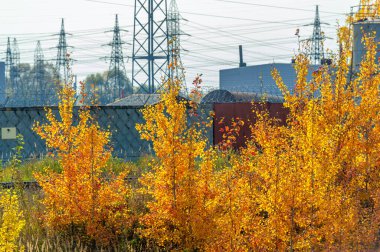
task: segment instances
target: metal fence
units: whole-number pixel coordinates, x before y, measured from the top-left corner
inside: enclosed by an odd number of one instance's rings
[[[127,160],[135,160],[145,155],[153,154],[152,146],[150,142],[140,139],[140,136],[136,129],[136,124],[144,122],[141,111],[141,106],[137,107],[125,106],[102,106],[90,108],[101,128],[110,130],[111,134],[111,146],[113,149],[113,156]],[[46,147],[45,143],[32,129],[35,122],[46,122],[46,113],[43,107],[21,107],[17,108],[0,108],[0,127],[1,131],[0,150],[0,159],[4,162],[8,161],[14,153],[14,149],[17,145],[17,139],[4,137],[7,129],[15,129],[16,134],[21,134],[25,140],[24,149],[22,153],[24,160],[44,157],[49,150]],[[251,135],[250,127],[256,120],[255,113],[252,112],[254,106],[251,102],[239,103],[224,103],[202,104],[200,108],[198,120],[206,120],[212,110],[215,115],[214,122],[214,126],[205,132],[210,144],[218,145],[223,139],[223,134],[219,129],[224,125],[230,125],[232,118],[240,118],[247,123],[242,128],[238,137],[236,147],[244,146],[246,141]],[[258,103],[254,103],[259,108],[266,109],[269,113],[271,117],[275,117],[285,123],[289,111],[283,107],[282,103],[265,103],[265,105]],[[77,121],[79,107],[75,107],[74,121]],[[50,107],[57,116],[58,114],[58,107]],[[223,118],[224,124],[221,126],[218,122]]]
[[[112,134],[111,141],[111,145],[113,149],[113,156],[129,160],[137,159],[142,156],[153,152],[151,144],[145,140],[141,140],[139,134],[136,129],[136,124],[144,122],[141,112],[141,107],[111,106],[103,106],[90,108],[101,128],[110,130]],[[43,107],[21,107],[17,108],[0,108],[0,126],[1,130],[0,151],[0,159],[4,162],[8,161],[14,153],[14,149],[17,145],[17,139],[11,134],[7,134],[7,130],[10,132],[15,131],[14,135],[19,134],[23,136],[25,144],[22,154],[24,159],[37,158],[45,155],[48,151],[44,142],[32,129],[35,122],[46,123],[46,113]],[[202,106],[203,113],[206,114],[212,109],[212,106]],[[75,107],[74,120],[77,121],[78,109],[80,109]],[[50,107],[57,116],[58,114],[58,107]],[[212,139],[212,128],[207,136]]]

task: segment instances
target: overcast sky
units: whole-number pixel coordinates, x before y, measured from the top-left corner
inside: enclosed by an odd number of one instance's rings
[[[219,83],[219,70],[238,66],[238,45],[242,44],[244,48],[244,60],[248,65],[289,62],[297,47],[297,39],[294,35],[296,28],[300,29],[301,38],[309,38],[312,33],[312,27],[306,25],[313,22],[315,13],[315,5],[319,5],[321,21],[330,24],[322,26],[325,34],[333,39],[326,41],[327,48],[335,49],[337,22],[343,24],[345,17],[350,11],[350,7],[358,4],[360,0],[269,0],[265,1],[255,0],[177,0],[181,14],[184,19],[181,24],[183,32],[190,35],[181,37],[183,49],[182,58],[187,71],[187,80],[191,79],[198,73],[203,73],[203,78],[206,86],[216,87]],[[53,35],[59,33],[61,18],[65,18],[66,32],[73,34],[67,38],[68,44],[72,46],[73,57],[77,60],[73,67],[73,72],[82,78],[88,74],[96,72],[102,72],[108,69],[108,63],[99,58],[110,55],[110,48],[102,45],[109,43],[113,35],[104,31],[110,30],[114,24],[114,15],[119,14],[120,25],[130,31],[123,34],[123,39],[131,44],[133,33],[133,10],[134,0],[0,0],[0,60],[5,59],[5,54],[7,37],[16,37],[19,42],[21,57],[21,62],[32,63],[36,41],[41,40],[46,60],[55,59],[57,52],[54,47],[58,42],[58,37]],[[133,46],[126,44],[124,48],[125,57],[131,57]],[[131,60],[126,59],[126,67],[128,76],[130,76],[132,67]]]

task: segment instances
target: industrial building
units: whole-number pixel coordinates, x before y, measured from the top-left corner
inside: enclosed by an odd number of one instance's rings
[[[376,34],[375,38],[375,42],[378,46],[380,42],[380,18],[375,18],[371,19],[365,18],[366,19],[361,19],[353,24],[353,63],[352,61],[353,72],[357,72],[359,70],[360,64],[363,58],[366,53],[365,44],[364,46],[363,40],[364,34],[370,34],[374,32]],[[380,52],[378,48],[376,58],[378,60],[380,56]]]
[[[273,69],[277,69],[282,77],[285,85],[287,86],[289,91],[293,92],[296,78],[296,72],[294,68],[294,64],[280,63],[276,63],[272,64],[267,64],[243,67],[220,70],[220,89],[232,92],[256,93],[257,94],[281,97],[282,95],[281,90],[277,86],[273,78],[271,73]],[[312,72],[318,69],[319,65],[311,65],[309,71],[308,80],[311,79]]]
[[[272,70],[277,69],[289,91],[293,92],[297,74],[294,68],[294,60],[289,59],[289,63],[275,63],[251,66],[248,66],[243,60],[243,49],[240,44],[239,49],[240,62],[238,68],[220,70],[220,89],[229,91],[230,92],[239,92],[259,94],[261,96],[282,97],[282,92],[277,86],[272,76]],[[325,55],[323,43],[326,38],[321,28],[321,22],[319,14],[319,8],[317,4],[315,12],[315,18],[313,23],[309,24],[313,26],[313,33],[311,37],[306,40],[311,46],[310,51],[308,54],[311,64],[309,67],[309,73],[306,79],[310,80],[312,76],[312,72],[318,69],[320,64],[331,64],[331,60],[325,57]],[[299,31],[298,29],[295,35],[299,37]]]
[[[294,68],[294,62],[290,63],[276,63],[248,66],[243,62],[243,55],[242,46],[239,47],[240,59],[239,67],[235,68],[220,70],[219,74],[220,80],[220,89],[235,93],[243,92],[269,96],[282,96],[281,92],[277,86],[273,78],[271,73],[273,69],[277,69],[282,77],[285,84],[290,92],[294,91],[294,87],[296,78],[296,72]],[[351,74],[354,75],[358,72],[361,62],[366,53],[366,49],[363,40],[364,34],[377,34],[374,39],[378,45],[380,42],[380,19],[377,17],[370,18],[363,12],[363,17],[357,16],[358,21],[352,23],[353,35],[353,46],[352,55]],[[312,45],[312,49],[309,55],[310,61],[313,64],[309,66],[309,73],[307,77],[308,81],[311,80],[312,72],[317,70],[321,64],[331,64],[331,59],[325,58],[323,46],[323,40],[325,39],[321,30],[318,10],[317,6],[316,13],[316,17],[314,23],[314,29],[313,36],[309,39]],[[380,50],[377,50],[376,60],[380,58]]]
[[[122,46],[125,42],[121,40],[119,23],[116,15],[112,41],[108,44],[111,48],[111,54],[108,58],[110,62],[107,78],[98,88],[100,99],[100,108],[91,108],[101,127],[109,129],[112,133],[111,142],[115,156],[127,159],[134,159],[152,152],[151,145],[141,140],[134,126],[144,121],[140,109],[146,105],[153,105],[160,102],[159,92],[161,83],[160,76],[176,77],[184,81],[184,75],[181,71],[171,72],[166,70],[170,60],[175,59],[181,66],[179,35],[182,33],[179,26],[180,16],[174,0],[168,13],[165,8],[152,8],[159,3],[142,3],[136,0],[135,26],[134,42],[132,57],[132,87],[127,81]],[[4,161],[9,160],[17,143],[16,134],[23,134],[25,141],[24,158],[43,156],[47,151],[45,143],[32,131],[34,121],[43,121],[45,117],[44,106],[50,106],[57,114],[57,103],[55,79],[65,82],[72,73],[65,72],[65,67],[71,62],[66,56],[68,47],[65,36],[64,23],[62,19],[59,42],[57,46],[57,57],[53,63],[46,63],[40,42],[37,42],[34,64],[31,68],[29,81],[22,81],[20,75],[23,71],[16,38],[12,46],[8,38],[6,57],[6,62],[0,62],[0,127],[1,131],[0,152],[0,159]],[[252,102],[260,103],[264,98],[271,116],[278,118],[285,122],[288,111],[282,107],[283,97],[272,76],[272,70],[277,69],[289,91],[293,92],[297,77],[293,62],[290,58],[288,63],[273,63],[249,66],[243,61],[243,49],[240,45],[240,63],[238,67],[220,70],[220,88],[209,93],[200,101],[205,116],[211,111],[215,112],[216,118],[226,118],[226,122],[230,119],[238,117],[253,122]],[[354,35],[352,73],[356,72],[366,51],[362,43],[363,32],[380,31],[380,19],[362,19],[353,24]],[[317,7],[313,34],[310,40],[312,49],[308,56],[311,63],[307,79],[311,80],[313,72],[324,64],[330,65],[332,61],[325,57],[323,46],[324,35],[321,30],[318,9]],[[144,27],[155,22],[153,16],[162,22],[162,27],[167,26],[167,31],[161,29],[159,34],[154,31],[146,31]],[[207,134],[207,138],[216,145],[221,138],[217,123]],[[142,23],[143,18],[136,15],[141,11],[149,12],[149,20]],[[160,44],[154,49],[139,42],[146,41],[148,37],[150,44]],[[241,139],[245,140],[249,133],[248,125]],[[167,41],[175,41],[169,48]],[[376,36],[376,42],[380,42],[380,36]],[[145,4],[154,5],[146,8]],[[156,10],[159,15],[152,15]],[[166,21],[159,16],[167,17]],[[166,6],[166,1],[161,4]]]

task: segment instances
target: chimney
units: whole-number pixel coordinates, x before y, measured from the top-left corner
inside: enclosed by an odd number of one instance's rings
[[[246,67],[246,63],[243,62],[243,50],[242,45],[239,45],[239,54],[240,60],[239,67]]]

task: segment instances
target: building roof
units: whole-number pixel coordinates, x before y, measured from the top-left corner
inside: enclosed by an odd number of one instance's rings
[[[227,90],[214,90],[206,95],[202,100],[201,103],[205,104],[216,103],[223,103],[256,102],[260,102],[265,101],[275,103],[282,103],[283,101],[283,97],[281,96],[276,96],[263,94],[263,95],[257,93],[251,92],[231,92]]]
[[[148,105],[152,105],[156,104],[160,102],[160,95],[158,94],[133,94],[118,100],[110,104],[107,105],[110,106],[134,106],[138,107]]]
[[[109,104],[106,106],[121,106],[138,107],[142,107],[148,105],[154,105],[160,102],[161,100],[161,95],[159,94],[133,94]],[[188,100],[180,95],[179,97],[176,98],[179,100]]]

